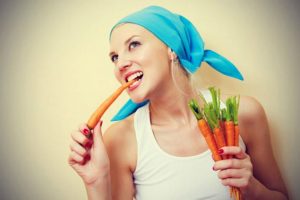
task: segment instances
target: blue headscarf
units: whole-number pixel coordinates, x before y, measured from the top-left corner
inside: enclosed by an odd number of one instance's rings
[[[190,73],[194,73],[201,66],[201,62],[205,61],[213,68],[223,74],[243,81],[243,77],[236,67],[228,60],[215,52],[211,50],[204,50],[204,43],[199,33],[189,20],[182,16],[171,12],[159,6],[149,6],[122,19],[113,27],[111,33],[117,25],[124,23],[131,23],[139,25],[143,27],[155,35],[159,39],[175,52],[183,68]],[[135,103],[130,99],[113,118],[112,121],[117,121],[125,118],[136,111],[140,107],[149,102],[145,101],[141,103]]]

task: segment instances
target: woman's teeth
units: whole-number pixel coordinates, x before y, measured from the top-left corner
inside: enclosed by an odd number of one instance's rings
[[[135,73],[131,75],[128,77],[127,76],[127,81],[130,81],[139,77],[140,79],[142,77],[143,73],[142,72],[139,72]]]

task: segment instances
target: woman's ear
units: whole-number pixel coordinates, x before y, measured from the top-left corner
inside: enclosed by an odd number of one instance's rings
[[[168,56],[171,61],[175,61],[177,58],[177,57],[176,53],[171,50],[171,48],[168,48]]]

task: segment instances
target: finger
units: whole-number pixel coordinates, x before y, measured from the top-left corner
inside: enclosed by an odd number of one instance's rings
[[[220,155],[233,155],[237,158],[240,159],[244,159],[248,156],[247,155],[241,147],[237,146],[228,146],[220,148],[218,152],[219,152]]]
[[[84,157],[80,155],[73,151],[71,151],[69,157],[69,162],[70,164],[81,163],[84,161]]]
[[[247,186],[249,182],[247,179],[235,178],[228,178],[226,179],[221,179],[221,183],[225,186],[229,186],[233,187],[242,188]]]
[[[237,159],[225,159],[227,160],[216,161],[213,167],[213,168],[215,171],[220,170],[231,169],[229,168],[233,169],[237,169],[241,168],[241,161]]]
[[[93,131],[94,131],[93,135],[93,139],[95,148],[101,145],[103,145],[102,133],[101,129],[103,122],[104,121],[100,120],[95,127]]]
[[[82,123],[84,124],[79,125],[79,131],[87,137],[87,138],[91,138],[91,132],[89,128],[88,128],[86,124]]]
[[[72,139],[76,142],[83,146],[87,146],[86,145],[89,141],[89,139],[80,132],[76,131],[77,132],[73,132],[71,135]]]
[[[90,154],[87,154],[84,158],[82,165],[83,164],[84,164],[90,160],[91,158]]]
[[[72,143],[71,141],[70,147],[71,151],[73,151],[82,156],[85,156],[87,154],[87,150],[84,148],[79,144],[73,141]]]
[[[220,170],[218,173],[218,177],[221,179],[232,178],[241,178],[242,176],[241,170],[237,169],[228,169],[224,170]]]

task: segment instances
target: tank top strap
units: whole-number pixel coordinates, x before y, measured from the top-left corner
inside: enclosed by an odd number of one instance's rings
[[[147,123],[146,123],[148,119],[149,115],[148,113],[148,109],[149,103],[139,108],[138,109],[135,113],[134,116],[134,127],[136,138],[138,149],[139,150],[141,146],[141,142],[144,141],[145,141],[146,138],[144,138],[148,136],[145,134],[149,132],[149,127],[147,127]]]

